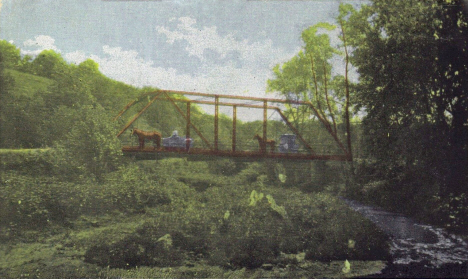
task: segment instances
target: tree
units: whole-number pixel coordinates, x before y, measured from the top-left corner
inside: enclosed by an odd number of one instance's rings
[[[85,106],[75,109],[65,108],[65,110],[75,110],[70,114],[74,116],[70,121],[72,124],[71,128],[64,138],[56,142],[55,146],[57,154],[57,160],[56,164],[61,173],[67,175],[79,175],[97,179],[99,181],[103,179],[106,173],[117,169],[120,164],[121,158],[121,152],[120,141],[116,138],[117,130],[111,118],[99,104],[92,106]]]
[[[4,40],[0,40],[0,52],[3,58],[1,59],[3,59],[2,63],[4,68],[10,68],[10,69],[14,68],[20,64],[21,59],[20,50],[17,48],[12,44]]]
[[[330,36],[325,32],[335,30],[336,26],[326,23],[319,23],[303,31],[302,36],[305,45],[301,51],[289,61],[281,65],[276,65],[273,69],[275,78],[268,81],[268,92],[278,92],[290,100],[308,102],[309,106],[296,107],[292,105],[288,105],[288,115],[298,124],[303,124],[310,120],[319,120],[339,147],[348,157],[352,160],[351,143],[351,134],[349,122],[350,96],[349,90],[347,45],[344,35],[344,24],[340,24],[342,40],[344,44],[346,69],[344,79],[338,75],[332,76],[332,65],[330,61],[334,56],[342,54],[339,50],[332,47],[330,43]],[[343,145],[338,127],[340,123],[346,123],[347,147]]]
[[[406,181],[414,181],[426,177],[427,181],[437,182],[442,192],[447,194],[451,192],[460,193],[466,190],[468,170],[468,128],[466,124],[468,120],[468,52],[467,19],[463,9],[463,1],[449,0],[431,2],[411,0],[407,1],[373,0],[371,5],[362,7],[360,11],[352,14],[347,21],[350,30],[349,43],[354,48],[352,60],[360,75],[357,98],[360,106],[366,109],[367,114],[363,122],[370,155],[377,160],[380,167],[388,177],[396,177],[390,170],[401,169],[409,175],[419,173],[418,177],[405,176]]]
[[[33,73],[41,76],[53,79],[57,79],[63,77],[63,74],[66,74],[67,69],[68,65],[67,64],[60,54],[52,50],[44,50],[32,61],[31,66]]]
[[[13,128],[9,122],[9,113],[11,110],[11,96],[12,98],[11,90],[14,84],[13,78],[5,73],[4,69],[6,64],[9,64],[5,60],[3,52],[0,52],[0,147],[7,147],[10,141],[9,139],[15,135],[11,136],[14,132]]]
[[[468,165],[468,19],[464,5],[464,1],[447,1],[439,1],[439,6],[435,7],[436,17],[440,20],[435,22],[436,28],[434,35],[437,52],[436,69],[432,91],[435,95],[431,98],[435,104],[435,108],[438,112],[438,119],[442,126],[448,127],[448,143],[450,147],[450,151],[448,155],[450,164],[450,190],[458,194],[467,191]]]
[[[345,19],[349,14],[354,12],[353,8],[350,4],[346,5],[341,4],[339,7],[339,15],[337,19],[339,26],[341,30],[340,37],[341,42],[342,40],[344,51],[345,66],[344,83],[345,95],[344,116],[344,121],[346,125],[346,139],[349,157],[352,159],[351,129],[350,124],[350,116],[349,112],[350,108],[350,87],[349,74],[350,54],[348,50],[347,33],[347,28],[346,24]]]

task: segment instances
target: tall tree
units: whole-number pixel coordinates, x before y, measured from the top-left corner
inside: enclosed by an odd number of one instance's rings
[[[373,0],[371,5],[362,7],[361,11],[353,13],[347,21],[350,36],[348,41],[354,49],[352,59],[360,75],[359,91],[358,95],[359,103],[367,112],[364,122],[370,154],[379,161],[383,169],[392,170],[395,166],[415,172],[419,170],[432,180],[437,182],[444,193],[466,191],[466,182],[468,171],[467,129],[468,111],[468,89],[467,54],[468,38],[467,18],[463,11],[463,2],[457,0],[423,1],[411,0],[405,1]],[[394,175],[387,171],[388,176]]]
[[[302,36],[304,46],[302,50],[289,61],[281,65],[276,65],[273,69],[275,78],[268,81],[268,91],[273,92],[278,92],[290,100],[297,100],[309,102],[309,107],[296,108],[293,106],[289,106],[289,113],[297,123],[310,119],[316,119],[322,123],[340,149],[352,159],[350,136],[349,115],[350,99],[349,90],[348,67],[347,56],[345,56],[346,66],[344,80],[337,75],[332,76],[332,65],[331,60],[334,56],[342,54],[339,50],[331,46],[330,39],[328,32],[335,30],[337,26],[327,23],[319,23],[303,31]],[[346,133],[350,137],[346,148],[342,142],[338,127],[339,123],[346,123]],[[345,53],[347,53],[346,40],[343,40],[344,44]],[[342,40],[345,33],[341,24],[342,36]]]
[[[34,73],[41,76],[54,79],[61,78],[66,72],[68,66],[66,62],[59,53],[52,50],[44,50],[33,60],[31,66]]]
[[[5,60],[3,52],[0,52],[0,147],[10,147],[9,144],[11,138],[14,138],[15,134],[14,128],[9,122],[10,119],[9,114],[11,111],[11,100],[12,96],[11,91],[14,85],[14,81],[12,77],[5,73],[5,65],[8,65],[8,61]]]
[[[350,58],[350,54],[348,49],[347,34],[347,28],[345,18],[349,16],[349,14],[354,12],[353,6],[349,5],[343,5],[343,4],[339,6],[339,15],[337,19],[340,29],[340,39],[343,43],[344,55],[345,66],[344,81],[345,97],[344,114],[344,120],[346,127],[346,139],[348,151],[350,158],[352,158],[351,130],[350,123],[350,116],[349,112],[350,108],[350,85],[349,76]]]
[[[12,44],[4,40],[0,40],[0,52],[2,56],[3,61],[2,62],[4,68],[14,68],[20,64],[21,60],[20,50],[17,48]]]

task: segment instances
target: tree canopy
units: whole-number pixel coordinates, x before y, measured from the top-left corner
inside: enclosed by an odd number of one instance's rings
[[[273,68],[274,79],[268,80],[268,92],[278,92],[289,100],[309,102],[309,106],[299,106],[289,105],[287,113],[300,128],[308,121],[313,120],[319,120],[342,151],[352,159],[351,144],[351,135],[349,110],[350,104],[348,69],[349,58],[346,45],[344,25],[340,23],[341,34],[340,38],[343,44],[343,49],[331,45],[329,33],[338,27],[328,23],[319,23],[303,31],[302,38],[304,45],[301,51],[289,61]],[[332,58],[342,55],[345,66],[345,75],[332,74],[333,63]],[[345,124],[345,133],[347,141],[346,148],[343,142],[344,135],[338,129],[338,124]],[[343,15],[348,11],[342,11]]]
[[[354,48],[352,60],[360,75],[359,89],[357,94],[358,104],[366,109],[367,115],[364,119],[365,128],[369,135],[367,142],[372,155],[384,164],[403,164],[409,168],[416,166],[430,169],[433,174],[431,179],[436,179],[446,191],[459,191],[466,187],[468,155],[467,150],[468,137],[466,124],[468,120],[467,92],[468,72],[466,47],[468,42],[467,31],[467,20],[462,1],[438,1],[434,2],[374,0],[370,6],[365,6],[358,12],[353,13],[349,20],[352,35],[350,42]]]

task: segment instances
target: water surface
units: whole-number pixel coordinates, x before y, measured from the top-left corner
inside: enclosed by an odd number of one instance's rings
[[[459,237],[449,233],[443,229],[427,225],[420,224],[412,219],[398,214],[386,211],[377,207],[364,205],[355,201],[343,199],[352,209],[358,212],[373,222],[382,230],[389,235],[391,242],[390,252],[392,260],[388,268],[378,277],[433,277],[468,278],[468,244]]]

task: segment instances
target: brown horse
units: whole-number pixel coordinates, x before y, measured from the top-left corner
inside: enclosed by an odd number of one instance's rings
[[[156,143],[158,149],[160,149],[161,141],[162,136],[161,133],[155,131],[149,132],[141,130],[137,128],[134,128],[132,131],[132,135],[136,134],[138,136],[139,142],[139,148],[142,149],[144,148],[145,141],[146,139],[151,140]]]
[[[270,152],[274,152],[276,143],[276,141],[271,139],[262,140],[264,139],[257,134],[254,137],[254,139],[257,139],[259,144],[260,149],[262,153],[266,153],[267,151],[267,145],[269,145],[271,150]]]

